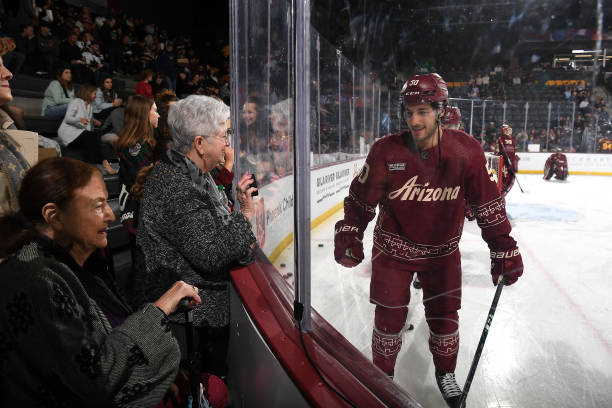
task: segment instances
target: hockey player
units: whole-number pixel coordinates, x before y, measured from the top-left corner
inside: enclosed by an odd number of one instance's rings
[[[562,153],[562,148],[556,148],[554,153],[548,158],[545,164],[544,173],[544,179],[549,181],[554,174],[556,179],[562,180],[566,180],[568,176],[568,168],[567,159],[566,155]]]
[[[512,136],[512,128],[507,124],[503,124],[500,129],[500,136],[498,139],[495,149],[495,154],[503,157],[504,164],[502,172],[501,193],[505,197],[514,184],[516,174],[518,171],[518,162],[520,159],[516,154],[516,144],[514,139]]]
[[[443,122],[444,128],[451,129],[457,129],[455,130],[461,129],[462,125],[462,119],[461,114],[459,108],[455,107],[447,107],[444,115]]]
[[[443,122],[444,128],[451,129],[460,129],[462,124],[461,115],[459,108],[455,107],[447,107],[443,118]],[[465,207],[465,216],[468,221],[472,221],[476,218],[473,210],[466,200]],[[418,282],[418,277],[415,278],[414,282]],[[420,282],[419,284],[418,284],[420,289]]]
[[[415,272],[421,281],[426,319],[430,329],[429,346],[433,359],[437,384],[449,406],[457,406],[462,392],[456,382],[454,374],[459,346],[458,310],[461,304],[461,263],[458,245],[462,233],[465,199],[474,207],[483,238],[491,250],[491,272],[494,285],[503,274],[507,285],[513,284],[523,273],[522,259],[514,239],[510,237],[511,227],[506,216],[504,203],[478,141],[461,131],[442,128],[441,123],[448,97],[446,82],[437,74],[411,76],[401,91],[402,111],[409,130],[399,134],[392,134],[375,142],[359,175],[352,181],[349,193],[344,202],[344,219],[336,223],[334,256],[337,262],[346,267],[354,267],[364,259],[362,237],[367,225],[375,216],[378,205],[379,215],[374,229],[370,291],[370,302],[376,305],[372,341],[373,362],[392,378],[397,357],[402,344],[401,332],[406,320],[410,298],[410,284]]]

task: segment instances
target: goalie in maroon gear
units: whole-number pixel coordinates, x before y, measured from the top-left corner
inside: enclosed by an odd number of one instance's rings
[[[550,180],[554,174],[556,179],[562,180],[566,180],[568,176],[568,168],[567,159],[566,155],[562,153],[562,149],[557,148],[555,152],[548,158],[545,164],[544,171],[544,180]]]
[[[473,209],[483,237],[491,250],[491,272],[494,285],[501,274],[506,275],[506,284],[513,284],[523,273],[522,259],[515,240],[509,236],[511,228],[505,213],[505,203],[498,191],[497,185],[479,142],[462,131],[441,128],[449,93],[445,81],[437,74],[411,76],[401,91],[401,111],[409,130],[382,138],[373,144],[361,172],[352,182],[344,204],[344,219],[336,223],[334,255],[337,262],[350,268],[363,260],[363,231],[379,211],[373,235],[372,272],[370,287],[370,302],[376,305],[372,341],[373,362],[391,377],[394,373],[395,362],[402,343],[402,331],[407,317],[411,282],[416,272],[422,286],[425,314],[430,333],[429,342],[439,388],[448,404],[452,406],[459,401],[462,393],[454,377],[459,345],[459,328],[458,311],[461,305],[461,259],[458,245],[462,233],[466,200]]]

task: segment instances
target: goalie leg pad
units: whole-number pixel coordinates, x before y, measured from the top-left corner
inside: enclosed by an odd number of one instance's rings
[[[426,315],[428,325],[430,329],[429,346],[432,355],[435,368],[439,372],[454,372],[456,365],[459,346],[459,331],[458,314],[456,311],[430,316]]]
[[[405,323],[408,311],[408,307],[394,308],[388,308],[378,305],[375,310],[375,325],[372,336],[372,352],[374,364],[386,373],[392,375],[394,371],[395,363],[402,344],[402,335],[401,331]]]

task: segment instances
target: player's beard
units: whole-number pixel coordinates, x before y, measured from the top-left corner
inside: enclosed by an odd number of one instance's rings
[[[425,135],[420,136],[416,136],[412,130],[411,131],[415,143],[419,148],[421,150],[425,150],[434,147],[433,140],[437,133],[439,124],[438,121],[435,121],[431,129],[425,126],[424,131]]]

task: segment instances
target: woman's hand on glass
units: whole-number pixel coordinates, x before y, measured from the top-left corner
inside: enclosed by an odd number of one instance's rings
[[[252,195],[258,189],[250,186],[254,182],[252,175],[245,172],[241,178],[238,182],[236,188],[236,195],[238,200],[240,204],[240,211],[250,222],[253,218],[255,209],[253,200]]]

